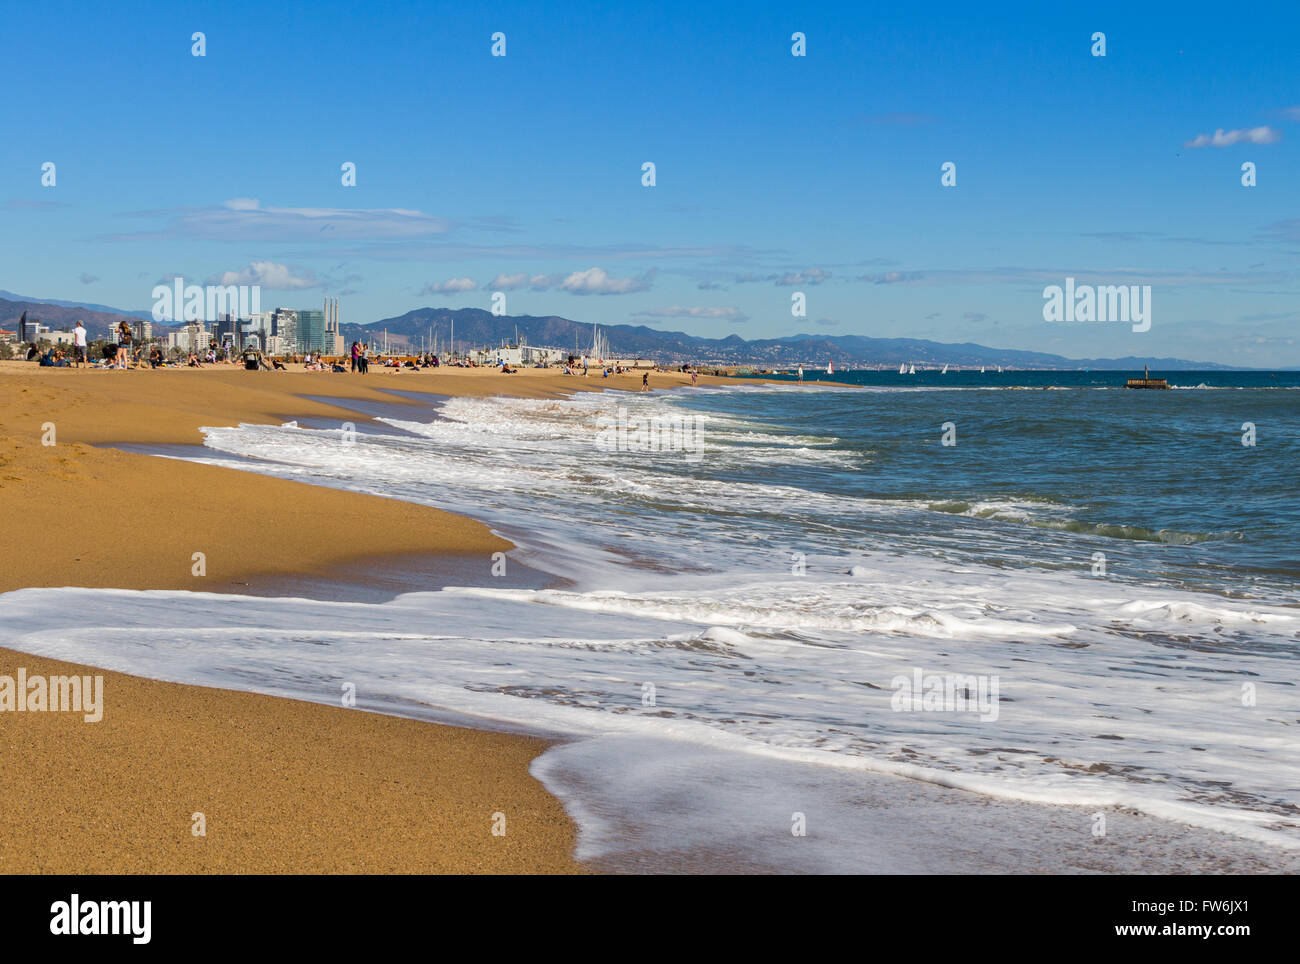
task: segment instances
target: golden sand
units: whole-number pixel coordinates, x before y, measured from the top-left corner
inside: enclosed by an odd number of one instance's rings
[[[573,822],[526,769],[547,744],[537,739],[444,726],[277,698],[104,674],[106,711],[98,724],[69,713],[0,713],[0,872],[21,872],[575,872]],[[485,558],[510,546],[481,524],[431,508],[219,468],[97,447],[109,443],[201,443],[200,427],[317,416],[361,423],[347,399],[398,401],[378,388],[455,395],[559,396],[576,390],[640,389],[639,373],[601,380],[525,369],[512,376],[481,369],[347,375],[303,372],[246,372],[227,365],[198,370],[118,371],[40,369],[28,363],[0,362],[0,503],[3,507],[0,591],[39,586],[169,588],[236,591],[274,574],[324,575],[351,561],[390,555],[438,554]],[[100,672],[0,649],[0,675]],[[689,383],[689,375],[655,373],[652,388]],[[191,833],[195,812],[206,815],[206,837]],[[505,814],[505,836],[491,834],[494,813]],[[206,575],[194,576],[194,552],[204,552]],[[306,395],[331,397],[335,405],[306,400]]]

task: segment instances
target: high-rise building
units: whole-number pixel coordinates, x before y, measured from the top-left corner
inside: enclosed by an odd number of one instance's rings
[[[333,349],[332,338],[330,344],[326,344],[325,314],[322,310],[297,310],[297,343],[299,352],[317,354]]]
[[[272,334],[276,339],[272,342],[268,340],[273,347],[270,353],[286,355],[296,353],[298,344],[297,333],[298,328],[297,319],[297,312],[289,309],[277,308],[272,314]]]

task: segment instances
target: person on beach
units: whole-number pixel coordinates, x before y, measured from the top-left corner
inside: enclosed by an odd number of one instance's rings
[[[691,374],[691,380],[693,386],[697,385],[698,381],[698,373],[692,369]]]
[[[125,320],[119,322],[117,329],[118,352],[116,357],[117,367],[124,370],[128,367],[130,360],[132,337],[130,327]]]
[[[351,358],[351,371],[355,373],[358,369],[358,359],[360,352],[360,342],[354,341],[351,346],[350,354]]]
[[[78,320],[73,333],[74,356],[76,367],[81,368],[83,364],[89,365],[87,354],[88,344],[86,330],[82,321]]]
[[[642,391],[649,391],[648,380],[649,372],[644,372],[642,382]]]

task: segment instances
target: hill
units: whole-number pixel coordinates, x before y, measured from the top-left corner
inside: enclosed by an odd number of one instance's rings
[[[997,366],[1025,369],[1097,369],[1136,370],[1147,364],[1160,370],[1228,370],[1234,366],[1172,358],[1071,359],[1054,354],[965,343],[956,344],[909,338],[879,338],[857,335],[831,336],[803,333],[780,338],[747,340],[734,333],[722,338],[707,338],[676,331],[664,331],[641,325],[601,325],[601,329],[616,357],[648,357],[670,364],[688,363],[788,368],[801,364],[820,367],[831,361],[840,367],[916,365]],[[346,323],[341,326],[345,340],[382,344],[386,336],[391,347],[408,350],[431,349],[435,339],[444,350],[454,327],[458,349],[513,343],[517,336],[532,345],[564,348],[581,353],[591,348],[593,326],[554,315],[497,316],[484,309],[424,307],[366,324]],[[15,329],[22,312],[56,330],[67,330],[80,318],[96,339],[120,321],[151,317],[149,312],[119,310],[110,306],[64,301],[26,299],[0,289],[0,327]],[[171,331],[174,326],[155,324],[155,332]]]
[[[972,343],[950,344],[921,339],[800,334],[779,338],[748,341],[735,334],[720,338],[705,338],[674,331],[662,331],[644,326],[614,325],[600,327],[614,354],[619,357],[651,357],[664,362],[789,367],[801,364],[822,366],[830,360],[840,367],[911,364],[970,366],[1001,366],[1025,369],[1097,369],[1137,370],[1147,363],[1161,370],[1226,370],[1233,366],[1171,358],[1071,359],[1049,353],[988,347]],[[435,335],[441,348],[447,345],[453,322],[458,349],[514,342],[516,335],[535,346],[551,346],[586,351],[592,342],[592,326],[556,316],[496,316],[483,309],[424,307],[364,325],[343,324],[344,338],[382,344],[385,334],[391,346],[413,350],[432,347]]]

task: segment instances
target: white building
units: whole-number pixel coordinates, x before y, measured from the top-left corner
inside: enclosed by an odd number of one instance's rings
[[[525,346],[506,346],[478,351],[473,354],[473,358],[479,365],[498,365],[502,363],[513,367],[520,366],[530,367],[540,364],[544,365],[563,364],[567,359],[568,355],[565,349]]]
[[[183,352],[204,352],[210,347],[212,336],[201,323],[191,322],[180,330],[168,333],[168,347]]]

